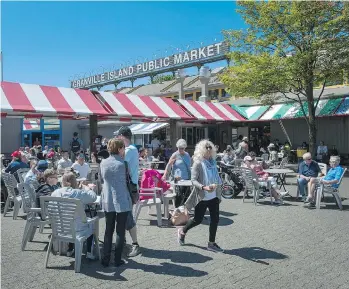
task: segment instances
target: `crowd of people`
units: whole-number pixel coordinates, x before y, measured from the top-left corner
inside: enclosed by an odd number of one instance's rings
[[[108,141],[104,138],[97,153],[92,153],[90,163],[99,163],[99,178],[102,184],[101,203],[106,223],[102,263],[106,267],[110,265],[113,234],[116,233],[116,242],[114,256],[114,266],[125,265],[122,255],[127,230],[133,243],[128,257],[135,257],[142,252],[137,237],[137,229],[132,207],[139,201],[134,193],[148,188],[161,187],[164,194],[172,190],[168,180],[192,180],[192,186],[175,186],[175,208],[183,206],[188,210],[193,210],[194,214],[182,228],[178,229],[178,243],[184,246],[186,236],[190,230],[201,223],[208,208],[210,215],[210,222],[207,249],[216,252],[224,252],[221,248],[216,241],[223,181],[220,176],[217,164],[218,147],[208,140],[203,140],[197,143],[192,157],[186,150],[188,145],[184,139],[179,139],[176,144],[177,150],[173,152],[160,146],[155,149],[151,158],[146,148],[138,148],[131,143],[132,133],[129,127],[121,127],[113,138]],[[74,133],[69,151],[64,151],[59,148],[55,150],[46,146],[42,149],[40,145],[22,148],[12,153],[12,161],[4,171],[16,175],[16,171],[22,168],[30,168],[24,179],[25,183],[34,187],[36,193],[37,207],[40,203],[40,197],[49,195],[57,197],[80,199],[84,205],[95,202],[97,198],[94,185],[88,183],[90,165],[83,150],[83,142],[78,138],[78,133]],[[241,166],[252,170],[257,174],[260,185],[266,187],[267,182],[271,182],[270,193],[276,204],[283,204],[282,198],[285,193],[278,190],[276,180],[263,170],[279,161],[281,152],[283,157],[287,156],[291,148],[288,142],[281,147],[278,143],[271,143],[263,153],[269,156],[263,161],[257,161],[255,152],[249,151],[248,138],[241,136],[235,150],[229,144],[224,151],[220,162],[234,166],[237,159],[242,160]],[[340,160],[338,156],[330,156],[330,171],[323,176],[318,163],[313,160],[310,153],[305,153],[299,167],[299,195],[308,205],[314,205],[315,186],[321,183],[336,188],[343,172],[339,164]],[[87,241],[87,258],[96,259],[91,250],[92,236]],[[76,219],[76,231],[90,229]],[[317,155],[325,156],[328,152],[322,143]],[[74,244],[69,244],[67,255],[72,257],[74,250]],[[163,161],[166,165],[162,169],[156,166]],[[308,188],[308,195],[305,199],[305,189]],[[148,199],[142,195],[141,200]],[[164,170],[161,174],[158,169]]]

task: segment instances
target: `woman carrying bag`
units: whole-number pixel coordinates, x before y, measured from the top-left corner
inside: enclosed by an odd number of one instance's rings
[[[162,178],[164,182],[167,178],[167,175],[170,174],[172,180],[178,179],[185,180],[191,180],[191,159],[189,154],[185,151],[187,144],[184,139],[179,139],[176,144],[176,147],[179,149],[173,153],[165,169],[165,170]],[[175,186],[176,190],[175,207],[177,208],[185,202],[188,197],[190,193],[190,187],[182,186]]]
[[[196,146],[193,158],[194,162],[192,170],[191,178],[194,187],[190,195],[185,204],[185,208],[188,210],[195,208],[194,215],[183,228],[178,229],[178,241],[180,245],[185,245],[185,237],[188,231],[201,223],[208,207],[210,213],[210,217],[208,250],[216,252],[224,252],[215,242],[219,219],[219,206],[221,199],[221,186],[222,182],[219,176],[215,159],[216,155],[216,150],[212,142],[205,140],[201,140]]]

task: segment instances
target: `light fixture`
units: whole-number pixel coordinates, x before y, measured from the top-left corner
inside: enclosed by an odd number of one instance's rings
[[[176,75],[176,79],[184,79],[185,77],[185,70],[183,69],[178,69],[175,74]]]
[[[205,78],[209,78],[211,75],[210,69],[206,66],[202,66],[200,69],[199,74],[199,76]]]

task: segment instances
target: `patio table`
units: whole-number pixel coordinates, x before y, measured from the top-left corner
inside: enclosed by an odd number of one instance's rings
[[[277,180],[280,180],[280,185],[279,189],[281,189],[283,186],[283,188],[286,192],[285,184],[286,186],[286,175],[289,173],[293,173],[295,172],[289,169],[278,168],[274,168],[272,169],[265,169],[264,171],[270,174],[276,174],[277,176]]]

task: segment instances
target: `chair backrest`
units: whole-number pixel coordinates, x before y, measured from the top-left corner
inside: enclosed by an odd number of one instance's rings
[[[22,183],[18,183],[17,186],[19,193],[22,198],[23,205],[23,209],[24,213],[28,213],[30,208],[35,208],[36,206],[36,199],[35,192],[34,188],[30,185]]]
[[[318,163],[319,166],[323,175],[326,175],[327,173],[327,164],[323,163]]]
[[[339,180],[338,185],[340,185],[345,174],[347,170],[347,168],[344,168],[343,172]]]
[[[258,177],[255,172],[251,169],[249,168],[241,167],[240,170],[243,178],[245,182],[246,189],[248,190],[252,190],[257,188],[258,186]]]
[[[9,195],[12,195],[10,196],[15,197],[17,195],[15,189],[16,188],[18,183],[14,175],[9,173],[2,173],[2,177],[5,185],[7,189]]]
[[[85,213],[83,203],[78,199],[64,198],[60,197],[56,197],[42,196],[40,199],[41,210],[43,213],[43,218],[50,218],[51,223],[53,238],[58,239],[65,241],[75,242],[76,232],[76,222],[75,218],[78,216],[79,220],[83,223],[87,222],[86,214]]]
[[[241,167],[242,162],[243,164],[243,159],[235,159],[234,162],[235,162],[235,166],[240,167]]]
[[[288,157],[284,157],[281,161],[279,166],[281,167],[279,168],[284,168],[288,163]]]
[[[20,183],[24,183],[24,179],[26,175],[29,171],[31,169],[27,168],[22,168],[16,171],[18,178],[20,182]]]
[[[264,160],[262,161],[266,161],[265,162],[269,160],[269,154],[265,153],[261,155],[261,158]]]

